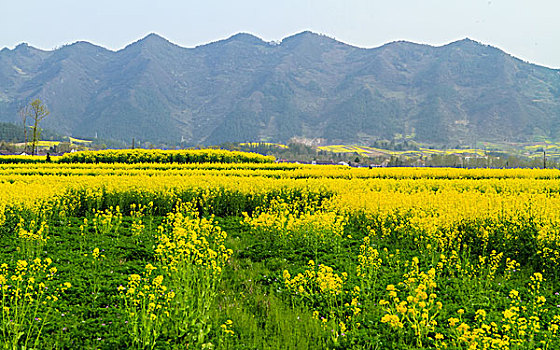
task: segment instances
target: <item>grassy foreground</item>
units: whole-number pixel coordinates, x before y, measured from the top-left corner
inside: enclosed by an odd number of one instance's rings
[[[185,349],[557,349],[560,345],[557,335],[560,320],[558,271],[560,172],[423,169],[351,170],[334,167],[320,168],[267,165],[218,166],[114,165],[97,168],[81,165],[14,165],[0,173],[0,283],[2,290],[1,342],[6,349]]]

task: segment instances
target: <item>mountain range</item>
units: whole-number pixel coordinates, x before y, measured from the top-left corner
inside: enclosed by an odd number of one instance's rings
[[[173,144],[183,143],[187,145],[253,141],[286,142],[292,138],[319,139],[324,143],[369,144],[377,140],[410,139],[423,143],[456,146],[472,145],[478,141],[505,142],[524,142],[560,139],[560,71],[522,61],[496,48],[467,39],[436,47],[400,41],[369,49],[355,47],[315,33],[303,32],[276,42],[266,42],[250,34],[240,33],[227,39],[192,48],[180,47],[153,33],[115,52],[86,42],[78,42],[50,51],[39,50],[26,44],[0,50],[0,121],[18,122],[17,109],[34,98],[40,98],[51,112],[40,126],[74,137],[90,139],[95,138]]]

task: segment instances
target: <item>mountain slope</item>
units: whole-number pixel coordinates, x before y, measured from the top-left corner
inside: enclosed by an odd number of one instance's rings
[[[281,43],[269,43],[249,34],[238,34],[224,40],[190,49],[180,47],[153,33],[115,53],[82,41],[53,51],[41,51],[23,44],[13,50],[3,49],[0,53],[0,121],[17,121],[17,108],[33,98],[41,98],[52,112],[42,125],[76,137],[147,141],[168,143],[211,144],[233,141],[268,141],[285,142],[293,137],[322,138],[331,143],[370,143],[377,139],[391,139],[403,134],[420,142],[451,145],[470,145],[477,141],[510,142],[560,138],[560,71],[523,62],[495,48],[466,39],[438,47],[396,41],[374,49],[357,48],[311,32],[304,32],[284,39]]]

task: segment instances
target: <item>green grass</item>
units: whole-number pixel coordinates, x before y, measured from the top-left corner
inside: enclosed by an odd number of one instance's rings
[[[387,285],[398,285],[411,269],[413,258],[417,257],[420,271],[437,268],[435,293],[444,306],[437,316],[439,331],[448,339],[453,339],[452,329],[447,326],[447,319],[458,316],[457,310],[464,309],[466,314],[459,316],[472,325],[477,309],[486,309],[488,319],[499,321],[511,302],[508,295],[512,289],[518,290],[526,299],[528,278],[543,265],[535,260],[530,241],[535,232],[529,221],[516,229],[513,223],[503,222],[501,228],[492,233],[488,251],[480,251],[477,233],[480,225],[498,227],[497,223],[464,222],[462,228],[464,245],[458,250],[454,264],[445,262],[440,255],[452,256],[451,251],[438,248],[422,240],[422,233],[414,230],[408,223],[406,215],[383,218],[349,217],[344,232],[344,238],[336,248],[326,243],[313,248],[296,239],[281,241],[272,236],[256,239],[255,232],[241,223],[242,218],[237,216],[216,217],[216,224],[229,233],[225,245],[234,251],[223,272],[216,297],[209,313],[208,332],[200,345],[187,338],[178,338],[162,335],[156,344],[155,349],[180,349],[191,343],[191,348],[242,349],[404,349],[436,348],[435,332],[429,331],[420,348],[410,326],[397,331],[381,321],[386,312],[379,301],[389,299]],[[93,217],[89,210],[85,216],[89,222],[82,236],[83,216],[65,218],[54,215],[47,220],[50,237],[37,253],[42,258],[51,257],[58,270],[57,282],[69,282],[73,285],[60,299],[45,325],[39,349],[129,349],[133,344],[125,320],[122,301],[117,290],[120,285],[125,285],[129,275],[140,274],[147,262],[159,266],[154,254],[155,237],[163,216],[145,217],[146,229],[140,236],[133,236],[131,228],[133,218],[125,215],[120,226],[99,235],[91,224]],[[317,293],[307,296],[295,294],[286,285],[283,275],[286,269],[293,276],[308,269],[309,260],[331,267],[336,274],[348,273],[341,295],[333,296]],[[18,259],[28,258],[19,250],[14,230],[20,216],[29,221],[34,215],[21,211],[10,217],[0,229],[0,261],[13,266]],[[382,261],[373,278],[360,278],[355,274],[361,247],[365,236],[370,236],[370,246],[378,250]],[[490,278],[486,267],[478,267],[480,257],[491,258],[490,249],[496,249],[521,263],[521,268],[509,273],[501,262],[494,277]],[[558,277],[550,270],[540,292],[547,297],[546,305],[555,315],[560,302]],[[358,285],[361,290],[359,298],[360,314],[353,315],[349,306],[353,298],[352,292]],[[505,241],[501,235],[518,229],[518,241]],[[233,335],[224,334],[222,327],[230,319]],[[96,247],[104,257],[95,263],[91,254]],[[349,329],[341,332],[339,322],[344,322]],[[406,298],[405,287],[400,287],[401,298]],[[329,321],[314,318],[314,311]],[[543,316],[543,327],[549,324],[550,319]],[[559,343],[553,338],[551,349]]]

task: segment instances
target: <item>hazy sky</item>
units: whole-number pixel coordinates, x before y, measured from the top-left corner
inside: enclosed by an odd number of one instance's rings
[[[391,41],[402,40],[439,45],[467,37],[499,48],[521,59],[555,68],[560,68],[560,1],[556,0],[324,0],[244,0],[240,1],[230,0],[95,0],[0,0],[0,48],[7,47],[12,48],[22,41],[39,48],[50,49],[82,39],[112,49],[119,49],[151,32],[155,32],[181,46],[191,47],[225,38],[239,32],[249,32],[267,41],[278,40],[304,30],[325,34],[343,42],[362,47],[376,47]]]

